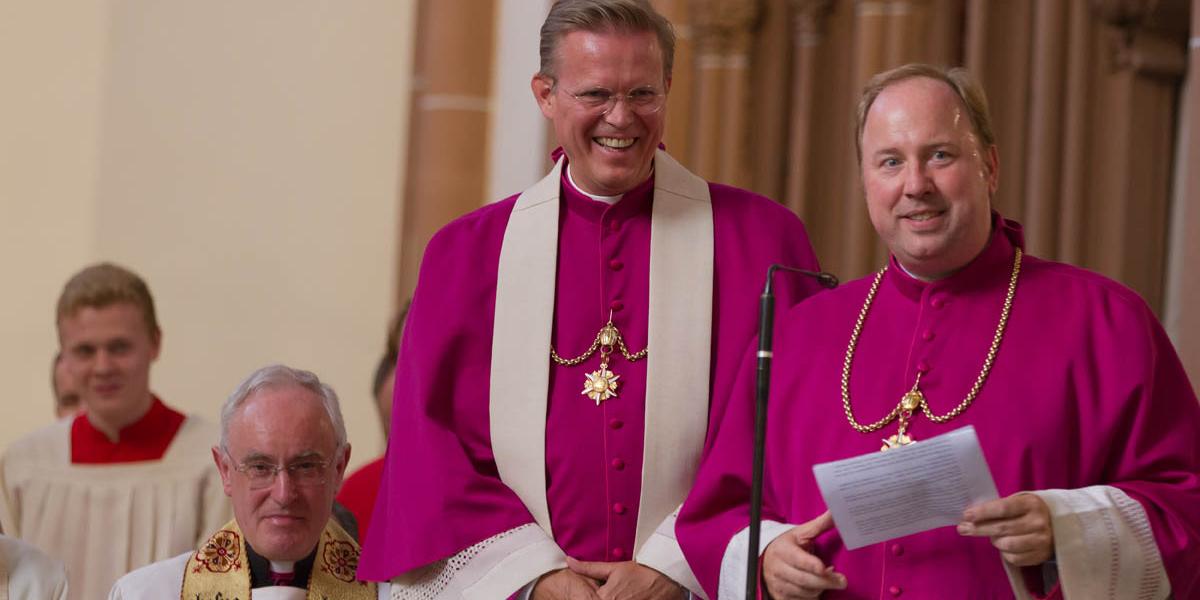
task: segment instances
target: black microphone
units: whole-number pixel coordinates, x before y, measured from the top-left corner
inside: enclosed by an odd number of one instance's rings
[[[757,357],[755,435],[751,492],[746,591],[746,600],[755,600],[757,596],[758,549],[760,536],[767,403],[769,393],[773,340],[774,307],[773,276],[777,270],[798,273],[815,279],[822,287],[830,289],[837,287],[839,282],[837,277],[827,272],[819,272],[776,264],[771,264],[768,269],[763,293],[760,299],[759,347]]]

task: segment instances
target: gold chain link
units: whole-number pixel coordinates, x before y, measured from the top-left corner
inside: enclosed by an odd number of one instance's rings
[[[960,415],[973,402],[985,381],[992,367],[1007,325],[1022,262],[1022,250],[1016,247],[1011,276],[999,321],[981,371],[965,399],[949,412],[940,416],[934,415],[925,401],[921,403],[922,412],[933,422],[944,423]],[[900,415],[903,409],[903,401],[881,419],[868,425],[859,424],[854,415],[851,403],[849,388],[851,367],[857,343],[867,316],[885,272],[889,267],[885,266],[877,272],[852,332],[844,360],[841,381],[841,390],[844,412],[851,426],[858,432],[867,433],[879,430]]]
[[[566,359],[560,356],[551,345],[550,352],[552,360],[557,364],[564,366],[577,366],[592,356],[600,348],[603,355],[611,353],[612,347],[608,346],[608,351],[604,351],[601,347],[601,338],[605,328],[601,328],[591,346],[583,354],[571,359]],[[631,354],[625,345],[622,334],[616,329],[615,340],[615,345],[627,361],[634,362],[648,355],[648,347]],[[611,321],[605,327],[612,326]]]

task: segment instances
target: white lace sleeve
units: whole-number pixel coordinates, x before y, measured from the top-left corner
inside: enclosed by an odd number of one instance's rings
[[[746,590],[746,577],[749,543],[749,526],[731,538],[724,553],[720,568],[718,592],[718,600],[743,598]],[[758,554],[761,555],[767,546],[778,537],[796,526],[764,519],[761,524]]]
[[[1158,600],[1170,596],[1170,585],[1148,520],[1142,505],[1119,489],[1111,486],[1092,486],[1086,488],[1066,490],[1042,490],[1033,492],[1046,502],[1051,512],[1059,579],[1065,600],[1135,598],[1143,600]],[[1010,574],[1016,569],[1006,564]]]
[[[565,555],[549,536],[535,524],[531,523],[501,533],[476,544],[447,559],[416,569],[393,579],[390,586],[390,600],[494,600],[508,597],[544,573],[566,567]]]

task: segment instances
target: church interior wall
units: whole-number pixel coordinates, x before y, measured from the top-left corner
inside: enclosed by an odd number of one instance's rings
[[[66,11],[41,3],[4,3],[0,65],[18,77],[7,82],[0,122],[4,135],[0,251],[7,280],[1,363],[12,387],[9,402],[22,407],[0,422],[0,445],[52,420],[49,363],[57,346],[53,310],[61,286],[72,273],[91,261],[114,260],[143,274],[155,296],[164,333],[162,355],[152,371],[152,386],[171,406],[215,420],[224,397],[253,369],[275,361],[314,371],[340,393],[357,464],[376,456],[384,449],[369,384],[395,304],[397,227],[404,174],[412,66],[413,4],[408,2],[119,2],[92,0]]]

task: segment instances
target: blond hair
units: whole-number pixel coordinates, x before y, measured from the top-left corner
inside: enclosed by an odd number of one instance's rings
[[[541,28],[540,45],[540,74],[553,80],[556,76],[556,63],[558,46],[562,38],[574,31],[603,32],[653,32],[657,37],[662,54],[665,79],[669,79],[672,73],[675,43],[675,34],[671,23],[653,8],[647,0],[558,0],[551,8]]]
[[[112,263],[105,262],[89,266],[77,273],[66,283],[58,300],[56,312],[56,322],[60,323],[84,308],[102,308],[119,303],[130,303],[140,310],[148,332],[152,336],[158,336],[160,332],[152,296],[146,283],[135,273],[125,268]]]
[[[860,164],[862,160],[862,137],[868,112],[880,93],[887,88],[897,83],[914,78],[927,78],[945,83],[959,98],[965,106],[973,128],[983,150],[995,145],[995,141],[987,99],[982,88],[966,69],[961,67],[949,68],[920,63],[910,63],[875,75],[868,82],[864,88],[857,106],[855,140],[857,157]]]

